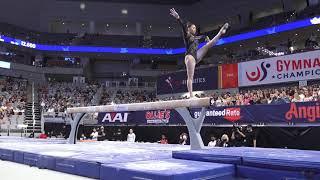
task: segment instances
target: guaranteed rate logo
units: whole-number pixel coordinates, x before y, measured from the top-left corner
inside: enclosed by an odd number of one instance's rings
[[[265,62],[262,62],[260,65],[260,67],[257,66],[255,71],[252,71],[248,73],[248,71],[246,71],[246,76],[248,80],[253,82],[257,81],[261,82],[262,81],[267,77],[268,73],[267,69],[271,67],[271,65],[269,63],[265,64]]]
[[[241,120],[241,108],[237,107],[233,107],[235,108],[225,108],[221,110],[212,110],[206,111],[206,116],[209,117],[222,117],[227,120],[231,122],[235,122]],[[197,118],[200,116],[201,112],[198,112],[198,111],[194,113],[194,117]]]
[[[285,116],[286,120],[290,121],[293,119],[306,119],[310,122],[314,122],[318,119],[320,118],[320,107],[319,103],[314,104],[310,105],[303,105],[297,106],[297,104],[295,103],[291,103],[290,106],[290,108],[288,112],[286,112]]]
[[[169,123],[169,122],[171,115],[170,116],[171,112],[170,110],[157,110],[153,111],[148,111],[145,113],[145,117],[147,121],[148,124],[160,124]]]

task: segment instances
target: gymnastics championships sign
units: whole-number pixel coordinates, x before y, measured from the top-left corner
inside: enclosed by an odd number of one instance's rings
[[[238,64],[239,78],[239,86],[252,86],[257,85],[277,83],[303,80],[318,79],[320,76],[320,50],[315,51],[307,52],[283,56],[275,57],[259,60],[240,63]]]
[[[211,107],[207,109],[204,124],[209,125],[230,125],[234,123],[245,124],[258,124],[263,123],[266,125],[278,125],[292,123],[296,124],[298,126],[302,124],[306,124],[311,125],[316,123],[320,123],[320,102],[302,102],[300,103],[291,103],[276,105],[268,104],[270,105],[253,105],[245,106],[223,107]],[[99,113],[98,118],[98,123],[106,125],[119,125],[123,124],[136,125],[181,125],[185,123],[180,115],[174,110],[156,110],[154,111],[141,111],[129,112],[107,113]],[[201,109],[191,109],[191,115],[196,118],[200,116]]]
[[[302,81],[320,78],[320,50],[316,50],[308,52],[268,58],[264,59],[245,62],[234,64],[226,64],[215,67],[205,68],[196,70],[193,85],[194,91],[203,91],[208,90],[242,87],[278,83],[297,81]],[[185,71],[178,72],[160,76],[157,85],[158,94],[170,94],[187,92],[186,80],[187,76]]]

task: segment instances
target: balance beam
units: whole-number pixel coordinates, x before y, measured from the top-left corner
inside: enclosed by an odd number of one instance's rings
[[[168,109],[172,109],[186,107],[208,107],[210,104],[210,98],[194,98],[196,99],[192,99],[174,100],[169,101],[147,102],[139,103],[123,104],[109,105],[95,106],[81,107],[67,108],[67,113],[85,113],[106,112],[112,112],[133,111],[153,110]]]
[[[68,142],[71,144],[75,144],[79,125],[81,120],[86,113],[107,112],[123,112],[152,110],[171,109],[175,109],[185,121],[188,129],[190,140],[191,149],[194,150],[203,149],[204,145],[201,137],[200,132],[205,117],[206,111],[206,107],[211,106],[211,98],[197,98],[193,99],[176,100],[166,101],[150,102],[138,103],[126,104],[110,105],[96,106],[80,107],[68,108],[66,113],[76,113],[76,116],[71,124],[71,129]],[[202,108],[200,116],[196,119],[192,117],[188,109],[189,108],[194,108],[196,107],[200,107]]]

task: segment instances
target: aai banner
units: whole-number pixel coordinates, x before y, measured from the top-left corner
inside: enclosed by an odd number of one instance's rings
[[[266,84],[286,82],[295,81],[299,81],[313,79],[318,79],[320,76],[320,50],[302,53],[293,54],[284,56],[275,57],[259,60],[240,63],[238,64],[239,78],[239,86],[249,86]]]
[[[175,124],[184,124],[184,121],[180,116],[175,110],[152,110],[148,111],[124,112],[98,113],[98,122],[99,124],[112,125],[127,124],[136,125],[154,125]]]
[[[301,123],[306,123],[310,124],[316,123],[320,123],[320,102],[303,102],[299,103],[276,104],[262,105],[251,105],[245,106],[223,107],[211,107],[207,109],[204,124],[211,125],[229,125],[234,123],[245,124],[258,124],[263,123],[266,125],[295,123],[297,126]],[[106,113],[99,113],[98,118],[98,123],[106,125],[117,125],[121,124],[132,125],[181,125],[186,123],[184,121],[177,111],[173,110],[155,110],[153,111],[120,112]],[[190,109],[190,114],[195,118],[200,116],[201,109]]]

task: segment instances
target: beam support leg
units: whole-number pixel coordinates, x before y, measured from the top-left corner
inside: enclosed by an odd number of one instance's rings
[[[204,120],[205,119],[206,109],[205,107],[202,108],[200,116],[197,118],[196,119],[191,116],[189,111],[187,108],[183,107],[184,108],[177,108],[175,109],[181,116],[184,120],[187,126],[189,134],[191,150],[195,150],[204,149],[204,146],[203,141],[201,137],[200,131]]]
[[[73,122],[70,123],[71,127],[71,130],[69,135],[68,144],[76,144],[77,138],[78,128],[80,123],[82,119],[86,113],[77,113],[75,119],[74,118]]]

